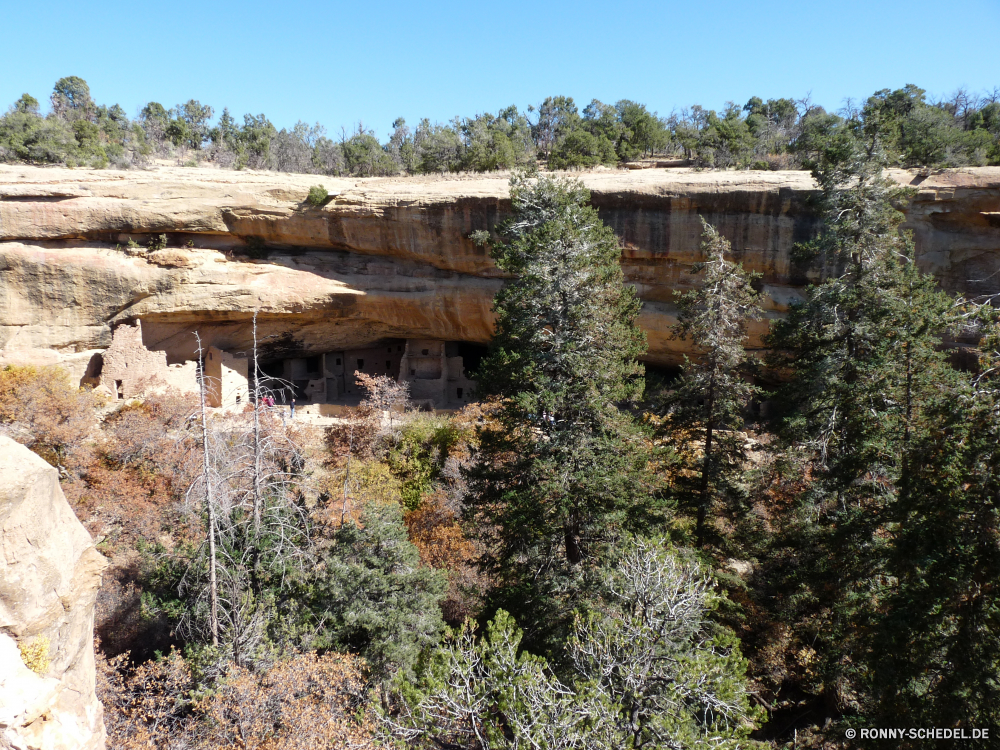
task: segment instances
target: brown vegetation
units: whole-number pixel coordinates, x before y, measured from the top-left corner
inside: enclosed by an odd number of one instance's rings
[[[109,747],[124,750],[146,748],[219,750],[235,748],[242,750],[318,750],[328,748],[371,748],[371,724],[364,707],[364,663],[355,657],[339,654],[291,654],[260,673],[233,666],[213,691],[198,692],[194,666],[174,650],[168,656],[131,667],[126,653],[110,659],[98,658],[98,694],[104,704]]]

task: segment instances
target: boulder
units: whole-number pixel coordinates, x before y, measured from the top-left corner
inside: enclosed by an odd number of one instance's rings
[[[103,709],[95,694],[95,658],[93,638],[94,604],[106,561],[96,549],[91,538],[69,506],[59,485],[57,471],[28,449],[5,436],[0,436],[0,748],[4,742],[19,750],[97,750],[104,747]],[[35,656],[26,665],[22,654],[34,651]]]

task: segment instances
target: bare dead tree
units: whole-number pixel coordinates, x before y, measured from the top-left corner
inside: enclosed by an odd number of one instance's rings
[[[208,545],[189,566],[181,581],[179,592],[189,603],[179,628],[187,637],[227,648],[231,662],[250,667],[257,661],[273,608],[275,593],[286,585],[286,574],[293,569],[303,569],[312,558],[306,509],[302,503],[304,488],[302,453],[293,437],[269,412],[261,408],[268,387],[263,382],[257,360],[258,338],[254,319],[254,403],[240,414],[219,413],[209,422],[202,344],[197,332],[201,392],[202,476],[189,490],[189,496],[202,494],[209,517]]]
[[[194,333],[197,342],[200,409],[202,432],[203,478],[205,489],[206,508],[208,517],[210,614],[210,627],[213,646],[218,646],[219,627],[218,614],[218,596],[216,562],[216,548],[215,539],[216,527],[215,510],[210,472],[208,429],[205,393],[206,389],[204,371],[203,350],[199,332]]]

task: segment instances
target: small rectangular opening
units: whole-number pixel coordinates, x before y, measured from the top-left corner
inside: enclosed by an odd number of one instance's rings
[[[459,387],[458,389],[457,387],[457,398],[461,399],[463,395],[463,388]]]
[[[363,371],[364,367],[364,359],[358,359],[357,362],[357,368],[359,371]]]
[[[123,384],[123,380],[115,380],[116,391],[118,399],[124,399]]]
[[[422,355],[424,356],[428,356],[429,354],[429,349],[423,349],[422,351]]]
[[[340,358],[336,358],[336,365],[341,365],[341,360]]]
[[[391,361],[386,361],[386,368],[388,371],[391,367]]]

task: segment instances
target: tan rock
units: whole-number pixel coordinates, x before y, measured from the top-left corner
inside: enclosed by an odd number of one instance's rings
[[[171,364],[193,358],[195,328],[206,343],[236,354],[250,349],[248,320],[259,309],[262,336],[274,357],[368,346],[385,337],[486,342],[492,332],[492,298],[502,278],[485,251],[468,240],[471,231],[493,227],[509,207],[504,176],[466,176],[354,179],[202,169],[160,168],[135,173],[0,165],[0,364],[24,358],[23,351],[53,350],[61,356],[107,347],[116,324],[141,318],[145,346],[166,352]],[[688,271],[698,259],[701,216],[717,226],[747,268],[761,273],[768,316],[780,317],[816,273],[794,265],[790,256],[794,243],[812,237],[819,225],[809,203],[816,186],[806,172],[719,172],[653,168],[636,171],[609,170],[579,175],[592,192],[592,202],[623,242],[623,270],[645,303],[639,322],[649,336],[649,362],[675,364],[690,345],[673,337],[673,295],[697,282]],[[891,176],[916,190],[907,218],[922,267],[937,274],[946,290],[976,294],[1000,291],[1000,168],[975,168],[924,175],[896,170]],[[168,249],[131,255],[114,246],[166,233]],[[251,236],[266,242],[272,253],[263,261],[238,256]],[[310,185],[323,183],[333,199],[320,208],[305,202]],[[759,346],[766,321],[753,329],[749,346]]]
[[[95,693],[95,665],[93,639],[94,604],[106,561],[95,548],[90,537],[71,510],[60,489],[56,470],[22,445],[0,435],[0,737],[5,737],[14,747],[47,750],[94,750],[104,747],[103,711]],[[16,644],[38,639],[49,643],[47,672],[39,677],[25,668]]]

